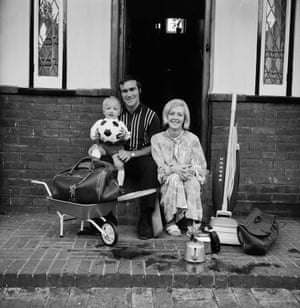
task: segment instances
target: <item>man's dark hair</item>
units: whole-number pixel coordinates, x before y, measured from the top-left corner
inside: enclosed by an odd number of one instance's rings
[[[139,90],[141,90],[142,86],[140,82],[135,76],[131,75],[126,75],[119,83],[119,87],[125,83],[125,82],[134,80],[135,82],[136,80],[137,85]]]

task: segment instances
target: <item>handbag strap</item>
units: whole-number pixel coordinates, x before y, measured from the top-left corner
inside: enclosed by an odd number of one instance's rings
[[[257,236],[266,236],[272,233],[272,228],[276,222],[276,216],[271,214],[267,214],[256,208],[254,208],[252,212],[244,219],[239,223],[240,226],[245,228],[250,233]]]

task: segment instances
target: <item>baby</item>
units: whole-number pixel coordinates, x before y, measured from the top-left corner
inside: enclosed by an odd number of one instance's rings
[[[130,133],[124,123],[118,119],[121,111],[121,105],[118,99],[113,96],[107,97],[109,98],[104,99],[102,107],[103,109],[103,113],[105,118],[99,120],[94,123],[90,130],[90,138],[99,143],[92,145],[88,151],[88,154],[92,157],[99,159],[104,155],[111,155],[114,165],[117,168],[118,172],[117,178],[119,186],[122,187],[124,183],[125,178],[124,163],[119,159],[118,154],[119,150],[123,149],[124,142],[130,138]],[[99,131],[101,124],[106,119],[112,119],[117,121],[120,127],[120,133],[118,136],[119,141],[113,143],[111,142],[106,142],[102,140]]]

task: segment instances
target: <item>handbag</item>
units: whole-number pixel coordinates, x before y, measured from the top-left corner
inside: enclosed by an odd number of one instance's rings
[[[53,181],[54,190],[53,193],[54,198],[69,201],[87,204],[90,203],[95,203],[116,200],[119,195],[119,186],[116,180],[116,171],[113,165],[107,162],[100,160],[96,160],[89,157],[84,157],[74,164],[75,165],[59,172],[54,176]]]
[[[238,238],[245,253],[255,255],[264,255],[275,241],[278,237],[279,233],[279,225],[276,219],[275,215],[265,213],[255,207],[250,214],[245,218],[240,221],[238,227]]]

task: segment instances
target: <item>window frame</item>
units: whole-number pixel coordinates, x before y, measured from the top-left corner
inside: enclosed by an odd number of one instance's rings
[[[65,61],[63,56],[64,52],[64,26],[65,22],[64,20],[65,0],[55,0],[60,4],[59,19],[59,28],[58,57],[58,76],[40,76],[38,73],[38,54],[39,24],[38,19],[39,21],[39,6],[40,0],[32,0],[33,14],[33,21],[34,19],[33,28],[33,35],[32,44],[33,53],[32,58],[33,64],[32,71],[33,75],[32,82],[32,86],[35,88],[62,88],[63,74],[63,69]]]
[[[292,9],[295,3],[294,0],[286,0],[286,18],[285,39],[283,73],[283,80],[282,84],[278,85],[266,85],[263,83],[264,71],[264,66],[265,36],[266,16],[267,0],[260,0],[258,8],[258,28],[257,51],[256,81],[255,94],[258,95],[283,96],[290,95],[292,78],[291,74],[292,70],[292,59],[291,54],[292,50],[290,49],[293,45],[293,39],[294,41],[293,33],[289,30],[293,28],[292,27],[295,17],[292,13]]]
[[[111,0],[111,59],[110,63],[111,71],[111,83],[110,88],[80,90],[86,93],[92,93],[94,96],[95,91],[100,95],[107,95],[107,93],[118,95],[118,83],[122,74],[119,67],[122,67],[119,55],[119,49],[122,44],[120,37],[120,26],[124,13],[124,5],[120,5],[119,0]],[[34,37],[37,20],[35,16],[36,14],[35,3],[39,0],[30,0],[30,9],[29,54],[29,88],[32,89],[36,88],[39,89],[35,82],[34,75],[34,68],[35,64],[34,57],[35,40]],[[67,85],[67,22],[68,0],[61,0],[63,4],[63,30],[62,61],[62,79],[59,86],[55,87],[55,91],[68,90]],[[49,87],[48,84],[41,89],[49,89],[49,91],[54,88]],[[69,89],[69,91],[73,91],[75,89]]]

